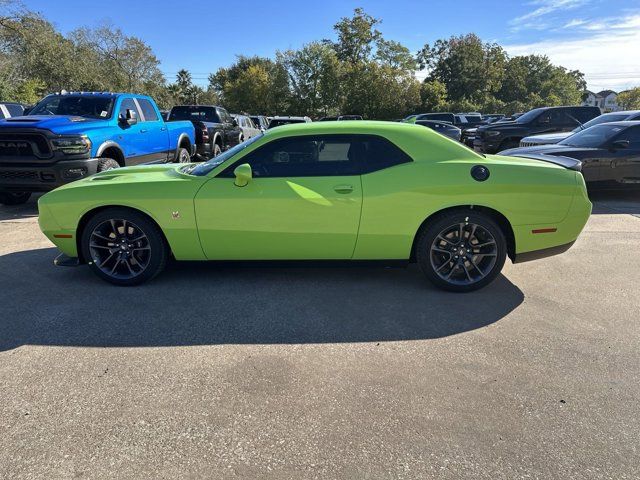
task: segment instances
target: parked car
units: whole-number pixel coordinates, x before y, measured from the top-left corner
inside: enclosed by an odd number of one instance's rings
[[[363,117],[360,115],[340,115],[337,119],[337,121],[354,120],[363,120]]]
[[[431,120],[450,123],[455,125],[456,119],[454,113],[444,113],[434,112],[432,113],[427,113],[411,115],[402,120],[407,123],[415,123],[420,120]]]
[[[241,143],[261,133],[260,129],[254,125],[252,121],[248,116],[239,114],[232,114],[232,116],[240,128],[241,130],[239,141]]]
[[[303,116],[275,116],[270,120],[268,129],[270,129],[278,126],[295,123],[308,123],[312,120],[307,116],[301,117]]]
[[[481,114],[456,114],[455,117],[454,125],[463,130],[471,128],[475,128],[480,125],[488,123],[486,120],[484,120]]]
[[[576,133],[597,124],[611,122],[631,120],[640,120],[640,110],[636,110],[634,111],[621,111],[603,114],[592,119],[584,124],[577,127],[569,132],[561,132],[549,134],[536,135],[523,138],[520,142],[520,147],[525,147],[542,145],[547,144],[555,144]]]
[[[24,115],[25,110],[25,106],[19,103],[11,102],[2,102],[0,105],[0,119],[5,119],[7,118],[16,117]]]
[[[501,157],[486,157],[427,129],[401,123],[360,121],[288,125],[271,129],[204,163],[180,166],[134,167],[118,171],[116,176],[106,172],[48,193],[39,199],[39,225],[46,236],[63,252],[56,264],[69,266],[84,263],[100,278],[118,285],[137,285],[158,275],[170,257],[179,260],[380,260],[405,263],[417,261],[427,278],[440,288],[460,292],[478,289],[496,279],[508,255],[516,263],[566,251],[576,239],[592,212],[577,160],[550,156],[528,160],[506,161]]]
[[[269,121],[267,117],[262,115],[252,115],[254,116],[250,116],[250,118],[255,126],[264,132],[267,128],[268,130]]]
[[[195,129],[196,145],[196,152],[199,160],[206,160],[216,156],[231,147],[237,145],[240,141],[242,131],[230,114],[223,107],[210,105],[181,105],[173,107],[170,111],[168,118],[170,122],[188,120],[192,123]]]
[[[556,144],[549,144],[530,147],[524,147],[507,150],[500,153],[502,155],[531,157],[536,155],[569,157],[582,162],[582,172],[587,185],[593,189],[630,188],[640,189],[640,121],[623,121],[598,124],[576,133]]]
[[[482,116],[483,120],[490,124],[504,119],[506,115],[502,114],[485,114],[483,115]]]
[[[512,121],[504,122],[504,121],[478,127],[474,136],[474,147],[478,152],[493,153],[519,146],[520,140],[526,136],[537,134],[569,131],[599,115],[601,110],[597,107],[581,106],[563,106],[559,107],[543,107],[532,110]]]
[[[458,128],[449,123],[445,122],[441,122],[430,120],[419,120],[415,122],[417,125],[421,125],[431,129],[435,131],[456,141],[460,141],[462,131]]]
[[[190,122],[164,123],[154,100],[147,96],[125,93],[82,92],[78,93],[66,93],[48,95],[32,109],[30,115],[0,120],[0,203],[17,204],[26,202],[32,192],[49,191],[59,186],[105,170],[144,163],[189,162],[195,147],[194,129]]]

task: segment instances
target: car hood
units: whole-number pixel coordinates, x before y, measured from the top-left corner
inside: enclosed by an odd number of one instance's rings
[[[47,115],[35,115],[31,116],[15,117],[0,121],[0,129],[7,128],[31,128],[46,129],[58,134],[63,134],[82,133],[91,128],[104,126],[106,120],[90,119],[77,116]]]
[[[521,124],[515,121],[508,121],[506,122],[497,122],[493,124],[485,125],[481,125],[477,127],[477,131],[504,131],[519,130],[523,129],[524,124]]]
[[[523,142],[534,142],[538,141],[543,142],[548,144],[557,143],[562,140],[573,134],[575,132],[557,132],[557,133],[537,135],[534,135],[526,137],[521,140]]]
[[[521,147],[504,150],[498,153],[498,155],[508,156],[518,154],[537,154],[560,155],[569,155],[570,153],[581,152],[586,152],[598,150],[597,148],[587,147],[576,147],[568,145],[548,144],[529,147]]]

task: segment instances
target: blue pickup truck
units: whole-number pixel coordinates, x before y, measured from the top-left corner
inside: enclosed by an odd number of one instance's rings
[[[49,191],[63,184],[109,169],[144,163],[190,162],[195,152],[195,133],[193,125],[190,121],[165,122],[155,102],[148,96],[123,93],[79,92],[50,94],[42,100],[25,116],[0,120],[0,203],[17,204],[26,202],[32,192]]]

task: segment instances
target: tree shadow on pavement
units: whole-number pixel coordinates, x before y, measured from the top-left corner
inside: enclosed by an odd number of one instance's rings
[[[369,342],[439,338],[480,328],[500,320],[524,301],[523,293],[503,276],[481,291],[465,294],[442,292],[429,285],[416,266],[405,268],[362,267],[302,268],[280,267],[233,267],[202,263],[174,263],[154,281],[138,287],[129,288],[112,286],[96,278],[85,265],[75,268],[53,267],[52,260],[58,251],[51,248],[0,255],[0,270],[3,274],[1,289],[4,300],[0,304],[0,352],[27,344],[59,346],[121,347],[175,346],[225,344],[275,344],[345,342]]]

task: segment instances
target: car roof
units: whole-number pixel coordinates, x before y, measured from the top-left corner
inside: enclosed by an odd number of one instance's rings
[[[599,124],[592,127],[591,128],[598,126],[621,126],[625,127],[640,126],[640,120],[623,120],[625,121],[608,122]]]

